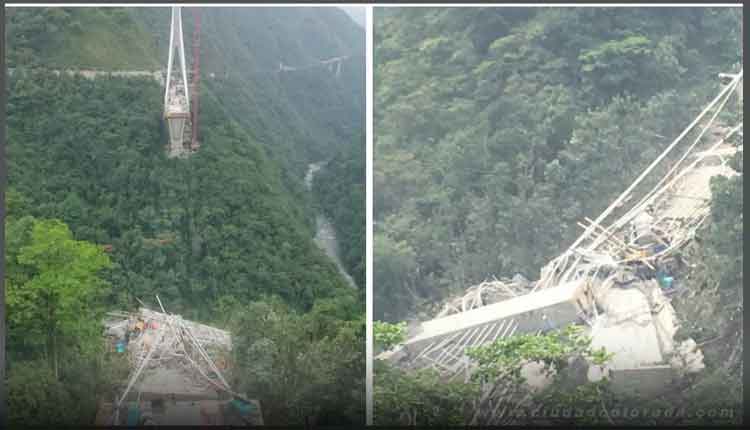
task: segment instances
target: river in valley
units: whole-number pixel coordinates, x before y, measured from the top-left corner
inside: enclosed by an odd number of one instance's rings
[[[323,213],[316,214],[316,234],[314,239],[316,243],[336,265],[340,272],[347,282],[352,288],[357,288],[356,284],[353,279],[347,272],[340,259],[340,255],[339,246],[334,228],[331,222]],[[320,162],[310,164],[305,178],[305,184],[308,191],[312,192],[312,184],[314,176],[319,170],[325,167],[324,163]]]

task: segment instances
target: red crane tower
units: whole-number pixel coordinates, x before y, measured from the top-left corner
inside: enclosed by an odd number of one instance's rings
[[[192,39],[192,59],[193,61],[192,80],[191,115],[191,151],[197,151],[200,146],[198,135],[199,129],[199,121],[198,117],[199,109],[200,66],[200,12],[199,8],[193,8],[194,25]]]

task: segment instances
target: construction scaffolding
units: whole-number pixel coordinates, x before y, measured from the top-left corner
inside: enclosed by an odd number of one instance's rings
[[[541,272],[541,278],[534,288],[547,288],[558,284],[586,278],[606,267],[614,268],[626,263],[637,262],[650,265],[657,260],[669,256],[693,238],[710,213],[710,179],[717,175],[731,176],[736,174],[727,164],[729,155],[739,150],[728,143],[733,136],[742,132],[743,124],[738,124],[728,129],[718,128],[723,135],[718,141],[705,145],[705,138],[710,130],[717,130],[716,120],[732,97],[739,97],[737,89],[741,87],[743,73],[742,69],[733,78],[683,132],[643,171],[639,177],[594,220],[586,219],[583,234],[562,254],[546,265]],[[659,180],[656,186],[646,191],[632,207],[605,228],[604,223],[617,210],[621,210],[624,203],[633,200],[635,188],[692,132],[696,136],[679,158]],[[641,216],[650,212],[657,214],[644,229],[649,234],[634,237],[627,231]],[[719,160],[718,164],[709,164],[715,157]]]
[[[216,411],[232,402],[257,411],[253,416],[244,417],[239,423],[243,425],[263,423],[258,402],[247,398],[233,390],[224,375],[230,368],[231,336],[229,332],[201,324],[184,320],[181,316],[167,313],[162,306],[161,313],[143,307],[135,314],[109,313],[109,320],[105,322],[105,334],[118,352],[127,355],[131,370],[128,382],[111,407],[112,416],[107,424],[119,425],[123,424],[121,416],[134,408],[140,410],[146,409],[141,402],[149,402],[161,404],[166,400],[175,408],[188,409],[172,419],[189,420],[181,424],[206,424],[206,420],[197,415],[192,418],[186,418],[186,412],[194,412],[210,403]],[[158,424],[174,424],[166,414],[159,417],[151,415],[150,419]],[[213,422],[219,424],[226,421],[214,417]]]

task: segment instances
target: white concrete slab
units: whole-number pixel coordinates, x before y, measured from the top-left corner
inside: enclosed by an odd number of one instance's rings
[[[556,307],[556,305],[567,304],[577,307],[576,300],[584,300],[583,295],[584,283],[577,281],[538,291],[490,305],[484,306],[465,312],[423,322],[421,326],[422,332],[405,343],[407,345],[468,329],[533,311]]]

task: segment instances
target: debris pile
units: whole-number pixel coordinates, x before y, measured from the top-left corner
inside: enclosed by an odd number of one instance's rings
[[[679,326],[675,312],[663,288],[656,279],[637,280],[626,285],[618,284],[613,277],[599,285],[602,291],[597,295],[596,304],[604,312],[593,320],[589,333],[594,348],[604,348],[610,353],[614,353],[613,358],[600,373],[610,375],[613,389],[643,396],[653,396],[662,394],[672,380],[677,376],[685,373],[686,367],[675,361],[675,335]],[[702,355],[698,350],[691,358],[691,366],[689,372],[697,371],[703,368]],[[600,378],[599,372],[592,370],[590,380],[594,381]],[[686,344],[695,346],[695,342],[688,338]]]
[[[229,332],[182,319],[180,316],[141,308],[137,313],[127,314],[112,312],[105,324],[105,333],[111,352],[126,355],[130,365],[131,373],[127,384],[114,402],[102,404],[96,424],[109,425],[176,424],[191,425],[224,424],[245,425],[261,425],[263,421],[259,403],[233,391],[224,376],[230,369],[231,336]]]

